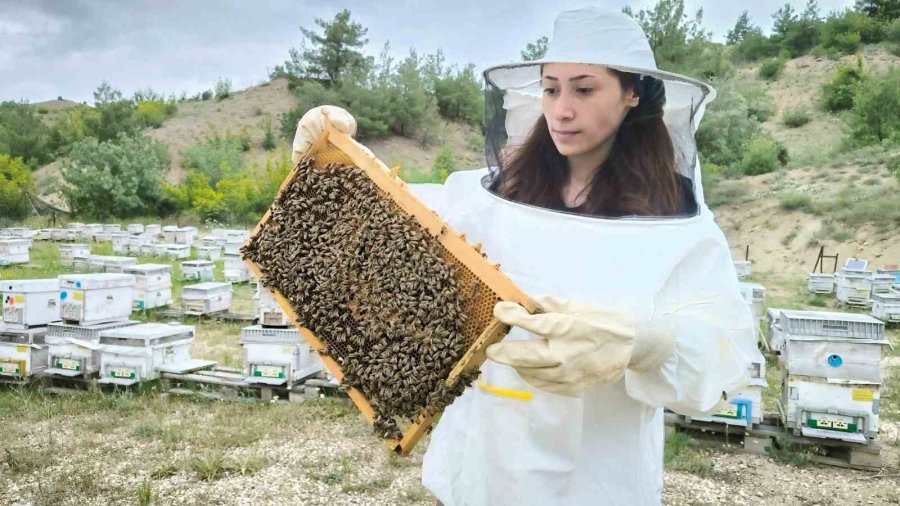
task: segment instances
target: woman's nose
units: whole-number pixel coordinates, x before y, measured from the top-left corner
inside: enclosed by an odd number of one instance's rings
[[[556,120],[571,120],[574,116],[573,100],[571,94],[563,91],[560,91],[554,105],[553,113]]]

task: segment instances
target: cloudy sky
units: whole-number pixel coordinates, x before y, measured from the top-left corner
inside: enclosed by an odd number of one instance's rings
[[[234,90],[254,85],[267,78],[268,70],[285,60],[289,48],[298,46],[301,38],[299,26],[312,27],[315,17],[330,19],[341,9],[351,9],[352,17],[369,29],[367,53],[376,55],[387,40],[395,56],[402,57],[412,47],[425,54],[442,48],[451,63],[475,63],[479,70],[491,64],[516,60],[525,44],[551,32],[553,19],[560,10],[592,4],[589,0],[422,0],[384,0],[377,2],[361,0],[244,0],[0,0],[0,100],[44,101],[61,96],[67,99],[92,102],[92,92],[103,79],[130,96],[134,91],[150,87],[157,91],[193,94],[212,87],[219,76],[232,80]],[[770,29],[771,15],[785,0],[757,0],[750,2],[731,0],[684,0],[690,12],[704,8],[704,25],[720,41],[744,8],[748,10],[755,24]],[[616,8],[629,3],[635,10],[651,6],[656,0],[607,0],[594,3]],[[853,0],[818,0],[822,13],[851,6]],[[806,0],[790,0],[795,9],[802,10]]]

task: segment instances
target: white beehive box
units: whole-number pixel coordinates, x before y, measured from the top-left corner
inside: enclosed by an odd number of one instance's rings
[[[180,227],[169,225],[161,227],[161,231],[163,238],[163,242],[172,244],[175,243],[175,232]]]
[[[258,316],[259,324],[265,327],[284,327],[288,326],[290,322],[284,312],[276,302],[271,292],[261,284],[257,285],[257,296]]]
[[[139,382],[153,380],[159,377],[158,367],[191,360],[190,351],[194,336],[194,327],[189,325],[156,323],[146,323],[138,325],[100,331],[100,376],[99,383],[109,383],[123,385],[131,385]]]
[[[865,444],[877,437],[879,424],[880,394],[878,385],[830,382],[816,378],[797,376],[789,374],[785,378],[782,388],[782,405],[785,412],[786,424],[795,434],[828,439],[835,439]]]
[[[873,294],[872,301],[871,315],[887,323],[900,323],[900,293],[894,292],[884,293]]]
[[[849,305],[862,306],[868,306],[868,302],[871,294],[872,280],[871,273],[867,271],[863,271],[844,269],[838,269],[836,276],[836,297],[839,301]]]
[[[265,328],[260,325],[242,328],[240,342],[244,350],[244,367],[245,381],[252,383],[259,383],[277,385],[286,384],[290,386],[298,381],[318,373],[324,368],[318,356],[295,328]]]
[[[872,275],[871,282],[871,295],[891,292],[892,287],[895,282],[895,277],[891,274],[881,274],[877,273]]]
[[[60,257],[60,263],[65,266],[73,266],[75,256],[86,257],[90,256],[91,249],[89,244],[77,243],[72,243],[70,244],[60,244],[58,245]]]
[[[249,281],[250,277],[249,269],[242,259],[238,255],[224,254],[224,277],[225,281],[233,283],[241,283]]]
[[[208,281],[212,281],[214,278],[214,263],[209,260],[188,260],[180,263],[181,275],[181,280]]]
[[[112,234],[113,233],[117,233],[122,232],[122,229],[120,224],[103,224],[102,226],[102,230],[103,232]]]
[[[191,253],[191,249],[190,245],[184,244],[176,244],[169,243],[156,246],[162,246],[163,255],[173,259],[182,259],[189,258]]]
[[[0,281],[0,295],[2,295],[2,320],[8,329],[25,329],[31,327],[44,326],[51,322],[59,321],[59,287],[57,278],[49,279],[11,280]]]
[[[735,269],[738,278],[742,278],[748,276],[752,274],[752,261],[746,260],[735,260],[733,261]]]
[[[767,316],[767,333],[769,348],[774,352],[778,354],[782,354],[784,347],[784,335],[780,321],[781,313],[785,309],[777,308],[767,308],[766,312]]]
[[[126,233],[111,233],[112,251],[114,253],[118,253],[120,254],[128,252],[128,247],[129,241],[131,236]]]
[[[161,231],[161,224],[147,224],[144,228],[144,234],[146,234],[155,237],[160,235]]]
[[[66,229],[56,228],[51,229],[51,239],[55,241],[64,241],[66,233]]]
[[[245,231],[229,231],[226,235],[224,247],[224,251],[225,255],[240,255],[240,249],[246,241],[249,233]]]
[[[47,325],[46,342],[48,349],[48,363],[44,373],[57,376],[72,377],[80,376],[89,377],[98,373],[100,369],[100,331],[139,324],[139,321],[128,320],[87,326],[58,323]]]
[[[109,273],[122,273],[124,268],[138,264],[137,263],[137,258],[121,256],[107,256],[103,258],[103,271]]]
[[[182,298],[184,313],[190,315],[203,315],[226,311],[230,308],[232,300],[232,288],[230,283],[212,282],[205,282],[194,285],[184,286],[182,290]]]
[[[52,229],[41,229],[37,231],[34,237],[35,240],[52,240]]]
[[[0,239],[0,266],[18,264],[27,264],[29,261],[30,239]]]
[[[751,308],[755,318],[758,320],[764,319],[764,307],[766,290],[765,287],[757,283],[742,282],[739,284],[742,296]]]
[[[116,321],[127,320],[131,312],[132,296],[135,283],[135,277],[127,274],[105,273],[87,274],[63,275],[59,276],[60,292],[60,318],[66,322],[75,322],[85,325]]]
[[[132,302],[132,309],[137,311],[162,307],[166,307],[171,304],[173,300],[171,287],[152,290],[135,290]]]
[[[167,264],[158,264],[149,263],[145,264],[139,264],[123,268],[123,273],[135,276],[135,289],[149,291],[170,288],[172,284],[171,276],[172,272],[172,267]]]
[[[174,235],[174,242],[178,244],[182,244],[191,245],[194,241],[198,232],[196,227],[183,227],[175,230]]]
[[[795,336],[788,334],[785,339],[783,358],[787,370],[790,374],[850,382],[879,384],[883,381],[879,365],[882,355],[882,348],[891,344],[884,339],[844,338],[812,336]]]
[[[143,234],[145,229],[144,225],[139,223],[135,223],[126,225],[126,231],[130,234],[134,235]]]
[[[757,349],[748,371],[750,379],[748,386],[742,390],[734,393],[727,401],[723,401],[721,406],[714,413],[707,416],[692,416],[691,419],[737,426],[750,427],[762,422],[763,414],[763,390],[767,389],[768,385],[765,374],[766,366],[764,356]]]
[[[202,245],[197,248],[197,255],[199,259],[204,259],[214,261],[223,259],[222,248],[216,245]]]
[[[21,330],[10,329],[0,324],[0,379],[4,379],[18,381],[27,379],[31,376],[44,370],[47,363],[47,348],[45,342],[46,327],[39,327]]]
[[[834,291],[835,275],[828,273],[809,273],[807,277],[807,285],[810,292],[818,294],[832,294]]]
[[[77,255],[73,257],[72,263],[72,267],[75,272],[84,273],[89,272],[92,267],[92,255]]]
[[[9,236],[15,238],[30,239],[34,239],[35,235],[35,231],[29,228],[21,227],[12,227],[4,229],[4,233]]]
[[[154,236],[147,234],[132,235],[128,240],[127,245],[128,253],[132,255],[142,255],[145,251],[145,247],[153,244],[154,240]]]

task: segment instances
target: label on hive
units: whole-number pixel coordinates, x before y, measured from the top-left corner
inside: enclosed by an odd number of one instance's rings
[[[872,401],[874,398],[874,393],[872,390],[864,389],[852,389],[852,400],[857,401]]]

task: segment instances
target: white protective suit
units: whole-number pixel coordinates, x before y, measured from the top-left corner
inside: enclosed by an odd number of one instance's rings
[[[663,480],[663,406],[684,414],[703,414],[722,407],[723,396],[746,386],[751,357],[757,354],[753,315],[741,297],[728,246],[703,198],[698,161],[693,155],[682,173],[693,178],[699,214],[689,217],[608,219],[558,212],[506,200],[487,190],[482,181],[488,169],[452,173],[444,185],[409,185],[416,194],[473,243],[481,242],[486,253],[525,293],[550,295],[601,308],[615,309],[645,325],[663,317],[675,322],[676,349],[660,369],[641,374],[629,368],[619,383],[589,386],[582,398],[559,396],[531,388],[512,368],[489,361],[482,366],[481,378],[445,411],[434,431],[424,460],[423,483],[445,506],[530,505],[636,505],[660,503]],[[667,80],[667,123],[682,116],[695,127],[703,113],[704,99],[715,94],[707,85],[686,78],[677,82]],[[636,24],[620,13],[587,9],[563,13],[558,20],[547,61],[593,61],[580,54],[570,59],[559,56],[565,41],[557,45],[561,29],[575,40],[589,36],[560,25],[567,16],[624,26],[614,37],[628,41]],[[642,31],[644,64],[618,64],[663,78],[671,74],[657,71]],[[506,340],[537,338],[521,329],[513,328]],[[535,113],[517,94],[511,106]],[[490,72],[484,74],[494,84],[509,76]],[[504,66],[516,76],[522,75],[522,69]]]

